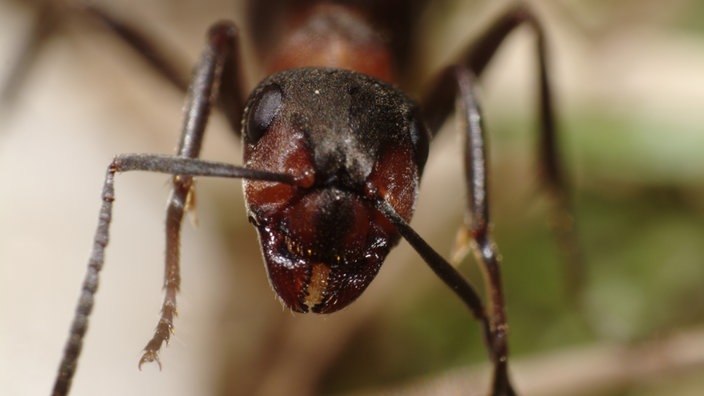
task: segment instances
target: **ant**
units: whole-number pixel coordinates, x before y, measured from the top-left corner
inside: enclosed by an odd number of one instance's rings
[[[98,223],[85,279],[52,394],[67,395],[76,369],[108,244],[116,173],[142,170],[172,175],[172,190],[166,216],[165,296],[155,333],[146,345],[138,363],[159,362],[159,351],[173,333],[177,294],[181,281],[179,270],[179,243],[183,216],[192,206],[194,176],[242,178],[249,222],[256,228],[270,283],[283,305],[296,312],[333,313],[357,300],[376,275],[389,252],[403,237],[447,286],[460,298],[479,322],[493,368],[490,395],[516,395],[508,370],[508,329],[497,246],[492,238],[489,211],[486,141],[481,112],[475,90],[476,82],[504,40],[518,26],[527,25],[535,32],[539,73],[540,159],[547,186],[558,202],[563,236],[570,240],[572,232],[566,183],[559,164],[554,109],[547,68],[548,52],[543,27],[527,4],[520,3],[503,12],[491,26],[451,64],[442,69],[415,100],[397,87],[411,76],[412,67],[407,62],[416,20],[429,1],[280,1],[251,3],[252,36],[257,48],[275,48],[263,57],[268,76],[249,92],[244,82],[239,30],[231,22],[218,22],[209,29],[205,48],[188,87],[188,101],[176,155],[128,154],[116,156],[107,168]],[[488,302],[484,302],[469,282],[410,226],[430,143],[443,123],[454,113],[458,127],[465,136],[466,216],[457,247],[472,250],[485,274]],[[243,138],[243,166],[198,159],[210,112],[216,105],[224,113],[232,130]],[[99,19],[142,55],[175,86],[182,87],[169,65],[146,37],[97,8],[85,4],[83,10]],[[277,26],[277,17],[288,26],[274,35],[262,27]]]

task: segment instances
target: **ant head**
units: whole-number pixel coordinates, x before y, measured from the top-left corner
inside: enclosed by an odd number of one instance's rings
[[[243,119],[244,159],[246,167],[295,175],[299,183],[294,185],[245,179],[245,192],[250,220],[257,228],[271,283],[281,300],[294,311],[328,313],[342,308],[357,298],[373,279],[389,251],[398,241],[399,233],[374,206],[374,200],[386,199],[402,217],[409,221],[413,211],[420,177],[428,152],[428,134],[412,101],[394,87],[365,75],[349,71],[318,68],[291,69],[271,76],[261,83],[249,99]]]

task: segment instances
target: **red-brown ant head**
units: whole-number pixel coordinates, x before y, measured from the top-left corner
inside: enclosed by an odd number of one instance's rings
[[[294,175],[299,181],[294,185],[245,179],[245,194],[250,220],[257,229],[271,284],[283,303],[294,311],[328,313],[341,309],[356,299],[374,278],[389,251],[399,240],[399,233],[374,206],[374,199],[385,199],[407,222],[412,216],[421,173],[427,156],[429,136],[411,100],[391,85],[356,72],[319,68],[302,68],[277,73],[264,80],[249,98],[243,119],[244,159],[246,167]]]

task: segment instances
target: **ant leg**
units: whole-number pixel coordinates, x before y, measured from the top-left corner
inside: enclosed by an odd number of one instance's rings
[[[165,160],[160,161],[146,161],[130,169],[117,160],[109,169],[104,186],[103,201],[94,242],[94,249],[90,259],[79,302],[54,388],[53,395],[63,395],[67,394],[80,352],[83,336],[87,328],[87,320],[93,305],[93,297],[97,288],[98,274],[104,262],[104,250],[108,240],[108,228],[110,223],[112,202],[114,198],[113,179],[115,172],[136,169],[170,173],[175,175],[173,179],[174,186],[167,211],[165,283],[164,284],[166,294],[162,307],[162,314],[153,337],[146,346],[139,364],[148,361],[158,360],[158,352],[163,342],[168,341],[173,328],[173,318],[176,312],[176,294],[180,286],[179,265],[179,245],[181,221],[187,205],[192,186],[192,177],[198,175],[197,172],[180,169],[173,165],[164,169]],[[226,23],[221,23],[212,27],[209,33],[208,45],[196,70],[189,94],[189,101],[177,155],[184,161],[195,161],[193,158],[198,156],[210,110],[217,97],[217,89],[220,85],[222,73],[239,72],[225,67],[236,67],[237,55],[232,53],[236,48],[237,34],[235,27]],[[231,177],[248,177],[257,178],[257,176],[241,173]],[[212,170],[202,175],[217,176]],[[162,168],[155,167],[161,163]]]
[[[484,273],[489,302],[491,306],[490,323],[491,341],[489,345],[495,370],[494,374],[493,395],[514,395],[508,376],[508,353],[507,338],[508,328],[502,286],[498,251],[490,232],[490,224],[487,177],[488,162],[481,114],[474,90],[474,76],[465,67],[456,67],[455,73],[458,92],[456,102],[459,126],[466,135],[465,146],[465,174],[468,193],[468,217],[466,221],[473,242],[472,249]]]
[[[162,46],[158,44],[136,28],[117,19],[100,8],[89,3],[85,3],[77,7],[84,13],[100,22],[139,55],[159,74],[182,92],[186,92],[189,88],[185,74],[173,66],[184,63],[174,61],[161,50]],[[218,98],[219,96],[219,106],[224,112],[233,131],[239,135],[240,129],[240,118],[246,96],[241,68],[239,40],[231,38],[226,45],[231,48],[221,54],[223,66],[221,66],[226,72],[220,76]]]
[[[54,32],[61,29],[65,25],[73,22],[72,17],[82,18],[83,23],[87,18],[93,22],[97,22],[110,31],[145,59],[153,69],[181,92],[186,92],[188,87],[187,73],[179,70],[174,66],[184,64],[184,62],[173,62],[173,56],[168,56],[161,51],[159,46],[148,40],[146,35],[118,20],[97,6],[87,2],[71,3],[62,2],[56,5],[53,1],[36,1],[36,13],[30,34],[20,51],[0,95],[3,101],[11,100],[24,80],[27,72],[44,45]]]
[[[88,323],[99,281],[99,274],[104,264],[105,250],[109,241],[109,228],[111,221],[113,203],[115,199],[114,180],[116,172],[145,171],[172,174],[188,175],[188,177],[201,176],[236,178],[244,178],[273,181],[291,184],[295,184],[295,177],[288,175],[255,170],[233,165],[187,158],[168,156],[139,154],[117,156],[108,167],[101,195],[103,201],[86,274],[83,283],[79,300],[52,393],[53,396],[62,396],[67,395],[76,369]]]
[[[584,270],[583,258],[574,221],[569,188],[558,151],[558,138],[553,95],[548,72],[548,52],[544,29],[538,19],[525,4],[520,4],[501,15],[495,23],[472,45],[465,50],[457,63],[464,65],[476,75],[480,76],[506,37],[519,26],[526,24],[536,33],[536,51],[538,63],[539,109],[539,157],[541,172],[548,191],[555,203],[552,215],[552,227],[567,264],[567,293],[574,301],[579,292]],[[423,100],[426,105],[426,118],[432,131],[437,131],[453,110],[453,103],[455,96],[454,70],[451,66],[441,72]]]
[[[155,43],[148,40],[147,35],[133,27],[117,19],[97,6],[89,2],[82,2],[73,6],[73,8],[100,23],[140,55],[153,69],[181,92],[186,92],[188,88],[188,81],[187,74],[175,66],[185,64],[176,61],[162,52],[161,47]]]
[[[393,209],[385,200],[376,200],[376,207],[394,224],[401,234],[424,259],[436,274],[459,296],[471,310],[476,318],[482,322],[485,339],[494,367],[494,376],[491,391],[492,396],[508,396],[515,395],[508,374],[508,354],[507,335],[508,329],[497,248],[490,234],[489,223],[487,176],[487,164],[484,133],[481,121],[481,116],[473,85],[473,74],[463,66],[447,70],[453,72],[456,93],[456,109],[462,130],[466,135],[465,159],[466,181],[469,199],[468,212],[468,227],[474,242],[472,247],[483,270],[488,290],[491,313],[489,317],[477,293],[458,271],[429,246]],[[449,78],[445,83],[450,83]]]
[[[488,203],[487,171],[488,163],[486,157],[485,139],[481,119],[481,115],[474,91],[474,76],[465,66],[456,66],[445,70],[439,85],[447,92],[452,92],[455,96],[455,103],[458,125],[466,136],[465,157],[464,163],[468,193],[468,205],[465,223],[466,228],[463,242],[472,240],[471,246],[484,273],[491,313],[488,318],[488,334],[486,341],[494,367],[494,376],[491,395],[515,395],[508,376],[508,357],[507,334],[508,329],[497,248],[490,234],[490,223]]]
[[[231,70],[236,64],[233,60],[238,59],[233,52],[237,50],[237,33],[235,27],[227,22],[213,25],[209,32],[208,45],[195,72],[189,91],[189,101],[177,152],[177,156],[187,158],[198,158],[211,108],[217,99],[223,74],[232,73],[238,74],[238,70]],[[173,188],[168,203],[166,222],[166,256],[164,286],[165,296],[162,306],[161,315],[153,337],[146,345],[138,366],[146,362],[158,361],[158,353],[163,343],[168,342],[173,329],[173,320],[176,313],[176,295],[180,286],[179,258],[181,225],[184,214],[193,204],[193,176],[179,174],[173,171]],[[243,109],[236,109],[238,113]]]

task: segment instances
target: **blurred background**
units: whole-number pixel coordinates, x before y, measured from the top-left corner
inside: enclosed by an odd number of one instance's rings
[[[541,188],[536,166],[534,37],[528,28],[516,30],[492,63],[481,83],[485,121],[491,141],[491,200],[496,238],[501,252],[509,319],[512,373],[517,389],[527,395],[700,395],[704,387],[704,137],[704,3],[694,0],[553,1],[531,2],[549,34],[551,67],[561,126],[560,145],[571,184],[586,268],[582,289],[574,300],[565,286],[565,264],[547,222],[552,204]],[[140,352],[155,326],[162,297],[163,215],[169,188],[165,175],[135,174],[119,175],[111,243],[72,395],[484,394],[489,377],[478,327],[464,306],[443,286],[404,242],[391,253],[377,279],[355,304],[332,316],[294,315],[282,309],[268,285],[254,230],[247,224],[239,181],[199,179],[197,187],[197,225],[185,220],[182,256],[183,283],[174,338],[161,355],[163,370],[152,364],[136,370]],[[114,154],[129,152],[171,153],[176,146],[184,96],[153,73],[134,53],[94,22],[68,12],[32,64],[22,83],[0,111],[0,394],[43,395],[50,391],[82,280],[96,222],[104,171]],[[122,0],[93,2],[152,35],[174,55],[185,74],[197,58],[208,26],[223,17],[244,24],[243,6],[234,1],[183,2]],[[432,148],[413,225],[439,251],[447,256],[463,216],[464,192],[457,132],[448,127]],[[422,74],[429,75],[487,26],[510,2],[438,0],[423,17],[418,62]],[[5,81],[29,33],[36,10],[34,2],[2,0],[0,6],[0,81]],[[214,114],[202,157],[239,163],[241,147],[220,114]],[[460,268],[481,290],[481,275],[470,257]],[[253,84],[264,75],[253,63],[247,70]],[[245,37],[244,52],[253,52]]]

